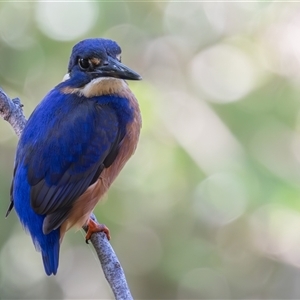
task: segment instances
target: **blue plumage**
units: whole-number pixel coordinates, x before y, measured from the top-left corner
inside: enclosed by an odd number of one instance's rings
[[[99,78],[111,78],[140,79],[139,75],[120,63],[117,57],[121,51],[118,45],[111,40],[97,39],[90,39],[78,43],[73,49],[69,65],[69,78],[55,87],[42,101],[33,112],[26,125],[19,141],[16,154],[14,175],[11,198],[16,211],[22,224],[31,235],[37,250],[41,251],[44,265],[47,275],[56,274],[59,260],[59,251],[61,234],[60,229],[63,223],[68,219],[77,200],[91,185],[96,182],[104,169],[108,168],[114,163],[127,132],[128,125],[133,121],[134,111],[127,97],[117,90],[113,92],[102,92]],[[90,83],[97,84],[96,95],[85,96],[82,88]]]
[[[42,231],[42,227],[45,216],[43,215],[36,214],[30,206],[30,186],[26,179],[26,169],[23,167],[18,167],[16,171],[14,178],[14,189],[13,196],[15,209],[19,217],[21,222],[25,228],[31,235],[35,246],[38,251],[41,251],[42,257],[44,263],[45,271],[47,275],[56,274],[58,266],[59,258],[59,237],[60,239],[59,229],[53,230],[49,235],[44,235]]]

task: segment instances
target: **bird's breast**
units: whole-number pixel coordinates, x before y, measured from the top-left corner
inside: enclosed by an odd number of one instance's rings
[[[74,226],[81,228],[87,222],[91,213],[98,202],[107,191],[122,169],[125,164],[135,151],[138,141],[142,122],[138,103],[135,97],[126,85],[126,86],[119,95],[128,100],[128,104],[133,114],[131,119],[126,126],[126,132],[124,137],[120,144],[118,153],[113,163],[107,168],[102,171],[98,180],[87,189],[75,202],[68,219],[61,225],[61,240],[66,230]]]

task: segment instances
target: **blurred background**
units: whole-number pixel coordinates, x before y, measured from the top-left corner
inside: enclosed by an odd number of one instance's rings
[[[114,184],[105,200],[95,210],[98,219],[110,228],[112,236],[111,242],[122,264],[135,299],[300,299],[300,3],[276,2],[213,3],[112,1],[60,3],[36,2],[0,3],[0,86],[12,97],[21,97],[26,118],[48,91],[60,82],[67,70],[69,55],[74,44],[87,37],[106,37],[116,40],[123,48],[122,61],[143,76],[143,82],[128,82],[140,103],[143,119],[141,138],[137,151]],[[40,254],[35,251],[30,238],[22,229],[13,211],[7,220],[4,216],[9,203],[9,191],[17,138],[9,124],[0,120],[0,282],[0,299],[113,299],[91,245],[85,245],[83,232],[68,231],[62,246],[58,276],[47,277],[44,272]]]

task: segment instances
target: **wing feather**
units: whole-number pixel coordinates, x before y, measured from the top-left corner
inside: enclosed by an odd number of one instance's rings
[[[108,105],[101,105],[89,100],[82,101],[80,97],[69,94],[67,100],[60,95],[56,95],[55,101],[45,98],[29,118],[19,142],[16,159],[16,166],[27,169],[27,178],[31,188],[31,206],[37,214],[47,215],[47,225],[44,231],[49,232],[61,225],[66,218],[73,204],[100,175],[104,167],[108,167],[116,157],[120,143],[124,135],[120,130],[118,118],[114,109]]]

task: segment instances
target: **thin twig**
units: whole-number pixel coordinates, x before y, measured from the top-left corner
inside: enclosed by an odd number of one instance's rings
[[[133,299],[128,286],[127,283],[124,272],[118,259],[105,234],[100,232],[101,233],[94,233],[91,237],[91,242],[93,245],[100,261],[103,271],[108,282],[115,296],[115,300],[131,300]],[[27,120],[24,115],[21,102],[19,98],[10,99],[6,93],[0,88],[0,116],[10,124],[19,138],[25,126]],[[96,218],[93,213],[91,217],[94,221],[98,222]],[[82,227],[86,232],[87,227]]]

